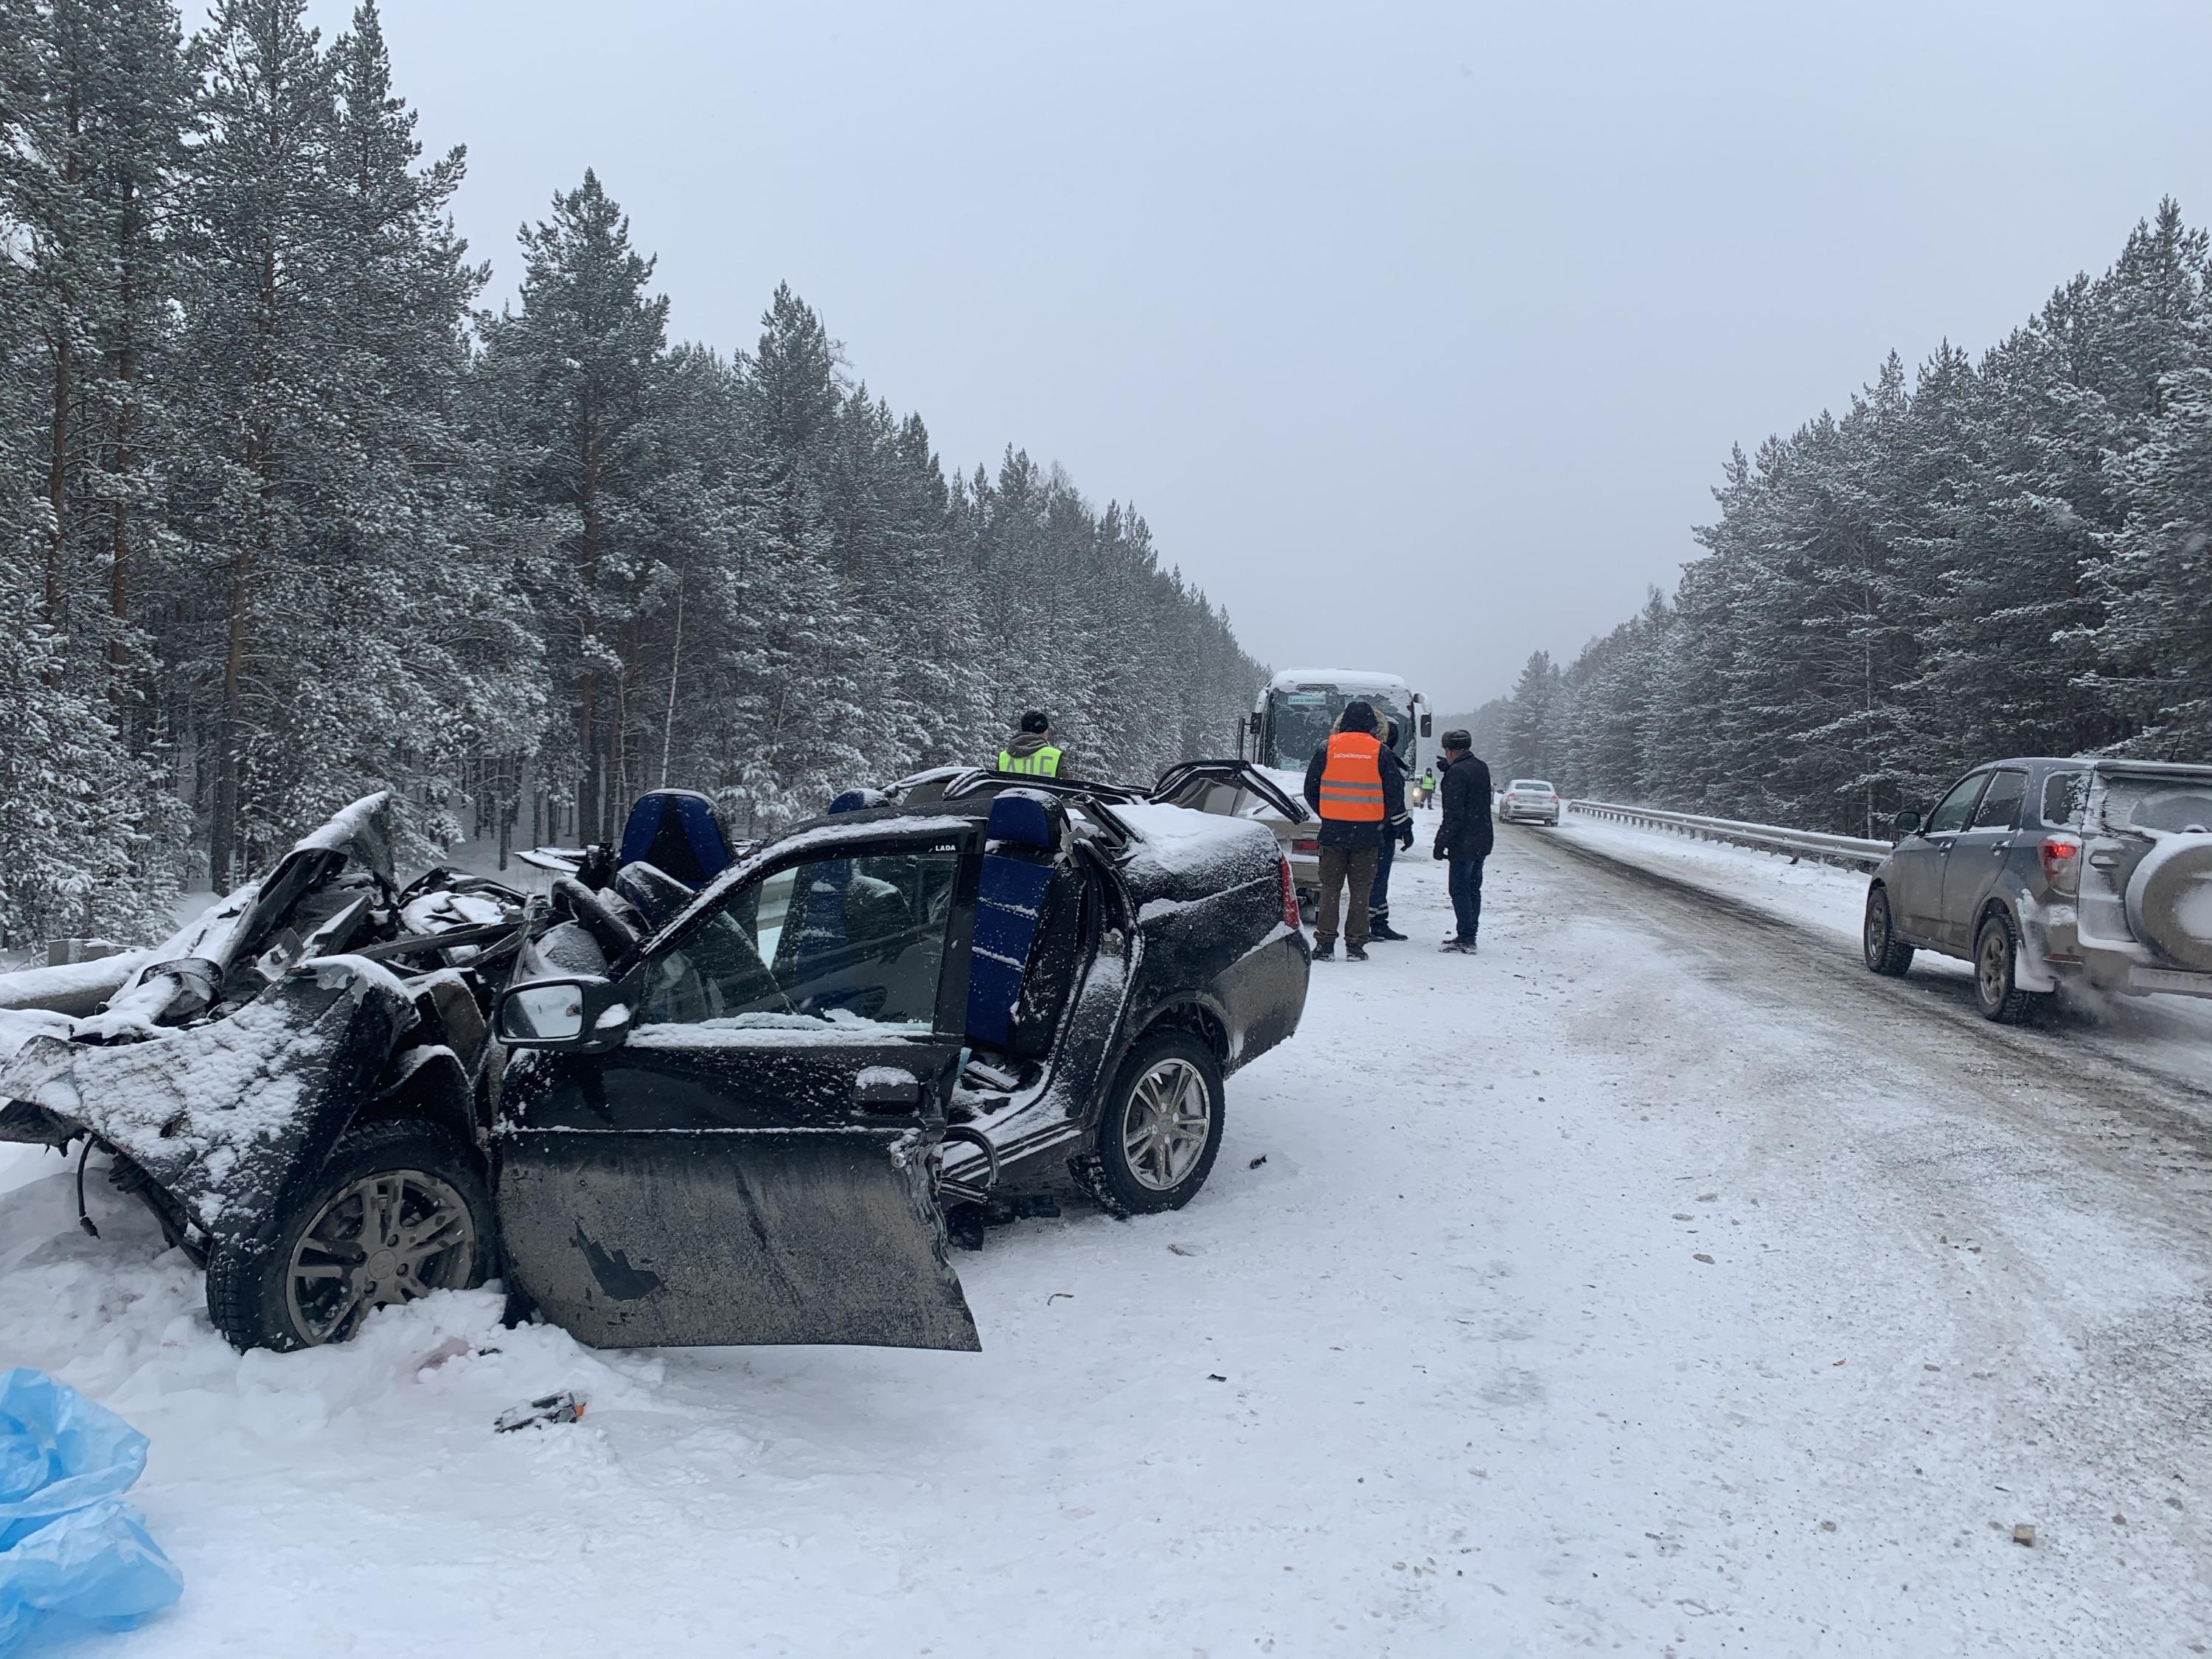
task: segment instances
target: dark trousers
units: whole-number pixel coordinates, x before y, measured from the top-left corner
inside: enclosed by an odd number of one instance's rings
[[[1389,920],[1389,885],[1396,846],[1396,841],[1387,835],[1378,850],[1368,908],[1371,922],[1387,924]]]
[[[1455,914],[1458,941],[1469,944],[1476,939],[1480,919],[1484,858],[1462,859],[1454,857],[1449,861],[1449,890]]]
[[[1321,895],[1316,921],[1316,944],[1332,945],[1339,932],[1340,902],[1344,903],[1344,933],[1349,945],[1364,945],[1370,936],[1370,898],[1378,853],[1374,846],[1348,848],[1322,844],[1318,854]]]

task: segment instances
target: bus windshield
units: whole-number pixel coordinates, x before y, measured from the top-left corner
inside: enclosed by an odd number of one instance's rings
[[[1267,709],[1265,751],[1261,763],[1278,769],[1303,772],[1313,752],[1327,740],[1344,708],[1353,700],[1367,701],[1382,721],[1396,721],[1400,732],[1396,751],[1411,764],[1415,732],[1407,710],[1381,693],[1346,691],[1332,687],[1313,686],[1268,692]]]

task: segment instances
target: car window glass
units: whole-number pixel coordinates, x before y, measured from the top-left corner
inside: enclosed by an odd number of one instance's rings
[[[2052,773],[2045,781],[2042,797],[2041,819],[2045,824],[2054,827],[2067,827],[2078,822],[2085,803],[2087,772],[2075,770]]]
[[[1969,821],[1975,801],[1988,778],[1986,774],[1977,773],[1970,775],[1954,787],[1931,815],[1924,833],[1954,833],[1962,830]]]
[[[1972,828],[1976,830],[2008,830],[2016,828],[2027,787],[2026,772],[2007,769],[1994,773],[1988,788],[1973,813]]]
[[[2138,775],[2107,775],[2100,816],[2104,829],[2123,832],[2203,833],[2212,829],[2212,787],[2199,781]]]
[[[717,1029],[837,1026],[921,1035],[934,1028],[940,975],[952,918],[959,856],[949,851],[824,859],[790,866],[746,884],[679,943],[650,958],[640,1024],[685,1024]]]

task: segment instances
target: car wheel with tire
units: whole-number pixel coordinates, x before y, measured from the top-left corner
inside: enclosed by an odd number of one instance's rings
[[[1899,978],[1908,971],[1915,954],[1915,948],[1896,938],[1886,888],[1877,885],[1869,887],[1863,927],[1863,949],[1866,965],[1873,973]]]
[[[210,1316],[235,1347],[289,1350],[350,1339],[374,1309],[415,1300],[435,1289],[474,1288],[492,1276],[496,1234],[494,1209],[475,1158],[442,1130],[420,1121],[381,1121],[356,1127],[341,1138],[322,1170],[286,1209],[268,1237],[220,1243],[210,1254],[206,1272]]]
[[[1987,1019],[2004,1024],[2025,1021],[2043,1003],[2040,995],[2018,987],[2016,977],[2018,943],[2008,917],[2000,912],[1993,912],[1984,919],[1977,935],[1973,961],[1973,986],[1977,1010]]]
[[[1148,1038],[1137,1046],[1121,1068],[1102,1113],[1091,1153],[1083,1161],[1092,1189],[1109,1208],[1128,1214],[1159,1212],[1182,1207],[1202,1188],[1218,1155],[1224,1128],[1224,1090],[1220,1066],[1210,1047],[1191,1034],[1175,1030]]]

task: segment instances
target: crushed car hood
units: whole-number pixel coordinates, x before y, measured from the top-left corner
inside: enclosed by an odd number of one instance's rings
[[[408,990],[390,971],[362,957],[340,956],[306,964],[233,1017],[164,1035],[159,1041],[99,1045],[33,1035],[0,1069],[0,1138],[46,1140],[58,1146],[86,1131],[135,1161],[212,1236],[239,1236],[276,1212],[284,1182],[301,1169],[312,1170],[384,1068],[396,1041],[417,1018]]]

